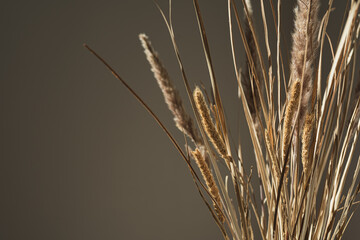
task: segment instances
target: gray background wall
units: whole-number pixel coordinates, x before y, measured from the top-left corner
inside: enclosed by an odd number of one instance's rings
[[[183,145],[183,137],[173,125],[172,120],[150,71],[137,38],[138,33],[145,32],[149,35],[185,100],[187,99],[165,25],[153,2],[149,0],[119,1],[41,1],[11,1],[3,0],[0,9],[0,60],[0,107],[1,112],[0,153],[0,239],[12,240],[25,239],[220,239],[221,235],[198,194],[185,164],[160,128],[125,89],[101,64],[81,46],[85,42],[97,50],[146,101],[175,136]],[[200,4],[207,28],[216,71],[235,143],[239,130],[242,134],[244,149],[251,149],[250,143],[246,141],[247,131],[243,120],[237,121],[241,111],[238,105],[234,105],[237,94],[229,42],[226,1],[208,1],[200,0]],[[187,72],[193,86],[203,80],[207,85],[209,80],[192,2],[173,0],[173,19],[177,39]],[[283,1],[284,35],[290,49],[289,34],[292,28],[291,18],[294,1]],[[335,43],[345,1],[337,0],[329,32]],[[360,217],[358,212],[349,227],[347,239],[354,239]],[[160,5],[166,9],[168,1],[160,0]],[[252,151],[246,151],[246,158],[252,159]],[[259,17],[256,23],[261,30],[261,21]],[[254,5],[255,13],[259,14],[259,7]],[[324,4],[320,14],[324,14]],[[250,160],[248,166],[255,164]],[[272,22],[269,11],[268,18]]]

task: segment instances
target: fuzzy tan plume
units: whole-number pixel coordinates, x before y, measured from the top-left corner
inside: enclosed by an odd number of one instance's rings
[[[314,70],[313,70],[318,44],[317,38],[320,22],[318,18],[319,0],[298,0],[294,12],[295,14],[294,31],[292,35],[293,42],[291,56],[291,79],[296,80],[302,80],[303,88],[301,99],[301,103],[299,115],[300,128],[303,124],[310,98],[312,94],[314,74]],[[309,20],[307,19],[309,14]],[[303,64],[305,59],[305,65]]]
[[[221,202],[220,197],[219,190],[216,184],[213,176],[205,160],[199,150],[200,149],[196,149],[196,150],[191,152],[195,160],[197,165],[199,168],[208,189],[212,197],[216,202],[217,203],[213,202],[214,208],[221,222],[224,222],[224,217],[222,213],[221,206]]]
[[[312,114],[307,114],[305,119],[304,128],[301,140],[302,140],[302,156],[301,158],[303,166],[303,170],[306,177],[308,174],[309,169],[312,163],[311,161],[311,157],[309,153],[310,151],[311,140],[312,134],[314,127],[315,117],[314,113],[310,113]]]
[[[199,87],[196,87],[193,94],[196,107],[201,117],[201,121],[205,131],[207,133],[208,137],[211,141],[218,152],[224,159],[227,159],[227,152],[224,141],[218,132],[211,118],[209,109],[206,103],[202,92]]]
[[[298,107],[300,95],[300,80],[296,80],[298,81],[293,82],[289,93],[290,95],[287,106],[286,107],[284,121],[282,140],[283,144],[282,143],[283,148],[282,153],[283,160],[284,162],[291,142],[291,137],[292,129],[295,123],[295,119],[296,113]]]
[[[258,56],[256,52],[255,42],[253,34],[251,30],[249,20],[245,15],[244,23],[244,27],[246,40],[248,44],[251,57],[251,61],[249,55],[248,57],[246,54],[245,68],[242,72],[242,76],[241,81],[247,102],[258,136],[260,135],[260,126],[259,119],[257,115],[260,111],[260,101],[259,92],[257,86],[255,82],[255,77],[260,77],[259,68],[259,61]],[[249,17],[253,22],[253,11],[251,1],[247,0],[246,3],[247,10],[248,10]],[[251,62],[253,62],[254,66],[254,72],[252,72]]]
[[[174,120],[178,129],[188,136],[197,144],[202,145],[202,141],[193,123],[192,119],[185,110],[179,93],[171,81],[169,75],[167,71],[161,62],[157,53],[153,48],[149,39],[145,34],[140,34],[139,38],[144,49],[144,52],[149,63],[151,67],[151,70],[154,74],[154,76],[163,94],[166,103],[168,107],[174,116]]]

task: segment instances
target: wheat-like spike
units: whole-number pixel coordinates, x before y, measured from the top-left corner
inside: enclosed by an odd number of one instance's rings
[[[298,79],[302,80],[303,89],[302,92],[300,109],[299,114],[299,118],[300,130],[304,120],[305,114],[307,110],[313,87],[313,67],[316,55],[316,51],[319,45],[317,39],[320,23],[318,18],[319,0],[298,0],[294,12],[295,14],[294,31],[292,35],[293,43],[291,55],[291,62],[290,66],[291,72],[291,79],[297,80]]]
[[[274,153],[274,151],[271,142],[269,133],[267,129],[265,129],[265,140],[266,146],[268,150],[270,156],[271,162],[272,173],[274,174],[274,179],[277,183],[280,178],[280,169],[278,163],[277,161],[276,163],[276,156]]]
[[[209,168],[209,167],[198,148],[191,152],[194,159],[195,159],[196,163],[199,168],[208,189],[211,195],[211,197],[217,202],[213,202],[214,208],[221,222],[224,222],[224,217],[222,211],[221,202],[220,197],[219,190],[216,184],[213,176]]]
[[[283,147],[282,152],[282,156],[284,162],[285,160],[286,154],[290,145],[291,141],[291,136],[292,128],[295,122],[295,118],[297,109],[298,107],[300,95],[300,88],[301,86],[300,81],[299,79],[294,82],[293,82],[289,93],[290,95],[287,106],[286,107],[285,113],[283,130],[282,137],[282,145]]]
[[[167,71],[161,62],[157,53],[153,48],[149,39],[146,34],[140,34],[139,38],[144,49],[144,52],[149,63],[151,67],[151,70],[154,74],[154,76],[163,94],[166,103],[169,109],[173,114],[176,125],[179,130],[188,136],[198,145],[202,145],[202,139],[200,138],[196,128],[194,126],[192,118],[186,112],[181,99],[180,95],[177,90],[172,83],[170,79],[169,75]]]
[[[199,87],[196,87],[193,94],[196,107],[201,117],[201,122],[209,138],[218,152],[224,159],[228,159],[228,156],[224,141],[223,140],[216,128],[211,118],[209,109],[206,103],[202,92]]]
[[[304,175],[307,176],[309,168],[310,167],[312,163],[311,161],[311,157],[309,153],[310,150],[311,138],[314,127],[315,119],[315,115],[314,113],[310,113],[306,115],[303,132],[302,135],[302,156],[301,156],[303,167]]]

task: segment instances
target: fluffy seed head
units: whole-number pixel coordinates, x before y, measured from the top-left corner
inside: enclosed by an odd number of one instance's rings
[[[213,202],[214,208],[221,222],[224,222],[224,217],[222,213],[221,206],[221,202],[220,197],[219,190],[216,184],[213,176],[208,166],[199,149],[195,149],[197,150],[191,152],[192,155],[195,160],[197,165],[199,168],[207,187],[212,197],[216,202]]]
[[[291,140],[291,136],[292,128],[295,122],[295,118],[300,96],[300,89],[301,85],[299,79],[292,83],[292,85],[289,93],[290,95],[286,108],[285,113],[283,130],[282,141],[283,151],[282,156],[284,162]]]
[[[201,122],[208,137],[211,141],[218,152],[224,159],[227,159],[227,152],[224,141],[223,140],[221,136],[216,129],[216,128],[211,118],[209,109],[206,103],[202,92],[199,87],[196,87],[193,94],[196,107],[201,117]]]
[[[184,107],[179,93],[171,81],[169,75],[167,71],[161,62],[159,57],[157,53],[153,48],[149,39],[145,34],[140,34],[139,37],[140,40],[144,49],[145,54],[155,78],[163,94],[166,103],[168,107],[174,116],[174,120],[178,129],[188,136],[196,143],[199,145],[202,145],[202,141],[194,125],[191,117],[186,112]]]

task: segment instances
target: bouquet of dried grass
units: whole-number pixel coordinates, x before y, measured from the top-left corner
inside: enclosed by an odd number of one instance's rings
[[[324,74],[323,65],[323,51],[327,36],[326,32],[332,7],[332,0],[328,4],[328,9],[321,19],[318,14],[319,0],[297,0],[294,16],[294,30],[292,34],[292,45],[289,76],[286,75],[282,55],[280,10],[282,5],[280,0],[275,5],[270,0],[276,33],[276,49],[270,48],[263,0],[260,1],[267,61],[260,50],[259,42],[253,22],[253,11],[250,0],[235,1],[228,0],[228,20],[234,68],[239,91],[239,98],[242,104],[251,138],[255,157],[257,174],[260,184],[260,196],[256,197],[249,172],[243,166],[244,161],[240,143],[237,149],[232,149],[229,142],[229,133],[218,85],[216,80],[205,29],[198,1],[193,0],[210,77],[212,101],[205,97],[202,90],[198,87],[191,89],[178,49],[171,20],[171,0],[169,18],[159,9],[167,25],[178,62],[195,118],[188,114],[179,95],[157,53],[153,48],[149,39],[144,33],[139,35],[147,59],[174,119],[176,126],[190,140],[183,149],[149,107],[121,77],[98,55],[89,46],[84,46],[96,55],[140,102],[149,112],[164,130],[188,166],[201,196],[225,239],[254,239],[254,231],[259,232],[263,239],[341,239],[352,216],[360,188],[359,178],[360,160],[358,155],[355,169],[350,168],[353,159],[360,128],[360,84],[355,88],[356,60],[360,26],[358,16],[360,1],[350,0],[336,47],[331,45],[333,50],[330,71]],[[238,66],[233,33],[233,24],[238,28],[246,53],[244,66]],[[350,174],[353,176],[348,187],[345,182]],[[239,4],[245,18],[240,18]],[[285,103],[280,100],[283,93],[286,97]],[[326,86],[322,87],[322,79],[326,79]],[[270,60],[276,57],[275,64]]]

